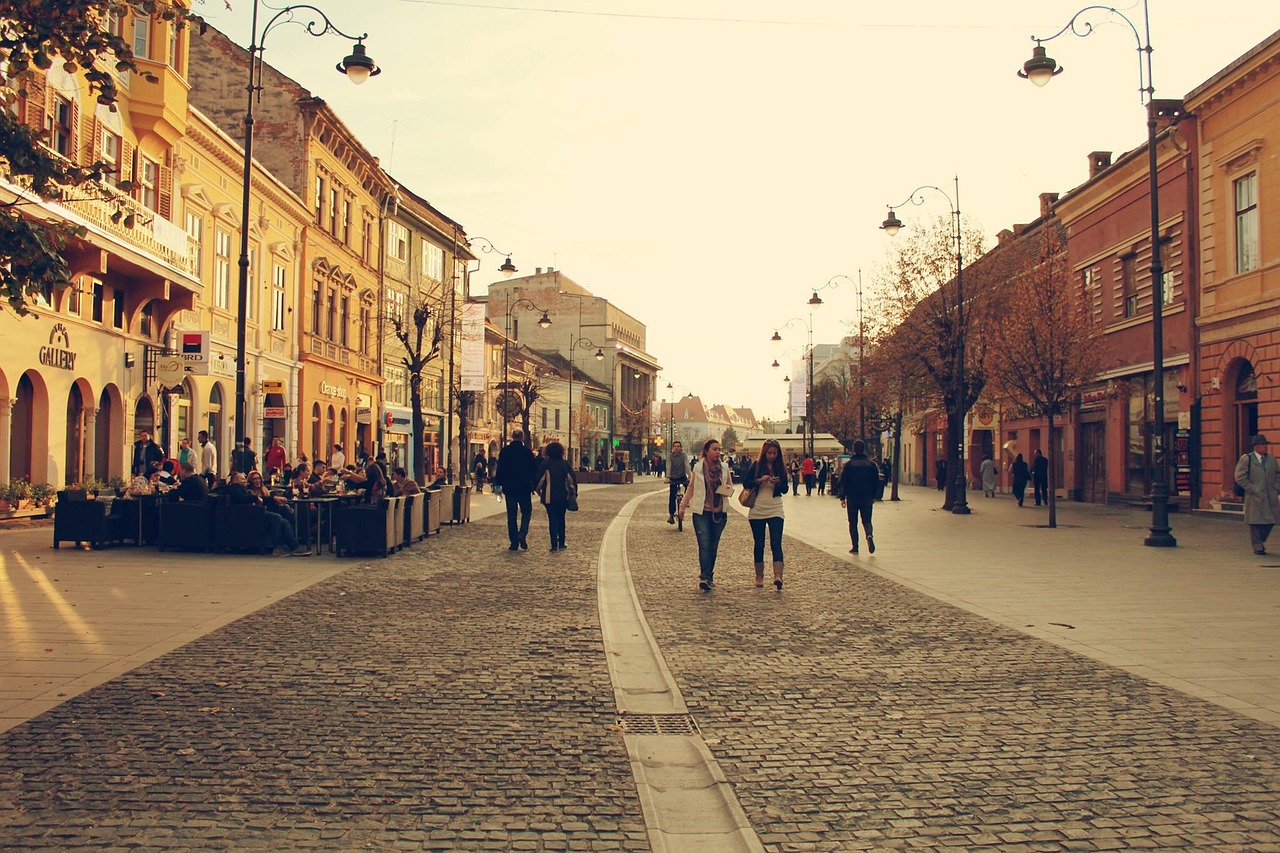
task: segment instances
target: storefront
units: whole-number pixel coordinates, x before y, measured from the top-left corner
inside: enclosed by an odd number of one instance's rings
[[[408,471],[413,472],[412,411],[407,408],[384,403],[381,420],[383,431],[382,447],[387,456],[388,463],[391,468],[403,467]]]
[[[335,445],[341,445],[350,463],[354,458],[350,438],[353,434],[356,397],[355,384],[349,375],[314,363],[306,363],[301,375],[299,434],[298,445],[314,461],[330,461]]]

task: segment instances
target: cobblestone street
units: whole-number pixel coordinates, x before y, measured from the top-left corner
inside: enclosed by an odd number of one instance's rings
[[[536,506],[528,553],[508,553],[502,515],[462,526],[387,560],[363,561],[0,733],[0,847],[6,849],[649,850],[651,840],[617,720],[597,605],[596,565],[605,528],[625,503],[658,487],[651,481],[584,492],[583,511],[569,516],[567,552],[547,554],[545,514]],[[627,554],[643,612],[694,719],[765,848],[771,851],[929,849],[1073,851],[1162,848],[1280,851],[1280,729],[988,620],[789,538],[785,589],[752,588],[748,524],[732,513],[721,547],[714,592],[698,593],[694,534],[665,524],[664,498],[658,493],[642,501],[628,527]],[[877,560],[890,567],[905,543],[888,540]],[[818,511],[816,500],[787,512]]]

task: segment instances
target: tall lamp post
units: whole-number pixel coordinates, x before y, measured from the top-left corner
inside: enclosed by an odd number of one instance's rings
[[[448,387],[452,398],[455,369],[457,306],[457,287],[456,283],[450,295],[450,334]],[[480,243],[479,249],[486,253],[498,253],[506,256],[504,263],[497,268],[504,278],[509,278],[518,270],[512,263],[510,253],[502,252],[487,238],[480,236],[468,237],[468,247],[475,243]],[[452,453],[453,449],[453,419],[455,406],[450,404],[446,421],[446,444],[449,456],[447,463],[447,469],[451,479],[453,475]],[[469,472],[466,466],[466,447],[459,446],[460,461],[459,470],[461,481],[465,484]],[[472,276],[480,270],[481,261],[477,258],[477,265],[474,269],[467,266],[465,284],[468,298],[470,295],[470,281]],[[455,255],[456,260],[457,252],[458,228],[454,225]],[[460,436],[460,446],[465,437]],[[505,433],[501,441],[506,439]]]
[[[569,346],[568,408],[568,444],[570,467],[575,470],[578,466],[573,453],[573,406],[572,391],[574,368],[574,359],[575,349],[579,347],[592,348],[596,349],[594,356],[597,361],[603,361],[605,357],[603,349],[588,339],[580,336],[575,337],[571,332]]]
[[[956,494],[952,509],[953,514],[970,514],[971,510],[967,502],[967,479],[965,471],[965,449],[966,433],[964,423],[967,388],[965,381],[965,340],[961,217],[958,180],[958,176],[953,178],[955,189],[954,199],[938,186],[926,185],[918,187],[901,203],[888,206],[889,214],[880,227],[892,238],[904,225],[896,216],[894,210],[909,202],[914,205],[924,204],[924,196],[916,195],[924,190],[932,190],[945,198],[951,211],[956,254],[956,333],[955,337],[956,363],[954,369],[956,393],[954,403],[954,412],[948,417],[954,417],[959,436],[958,447],[958,464],[954,480]]]
[[[552,322],[545,309],[540,308],[528,298],[522,297],[514,301],[510,301],[509,294],[505,314],[503,363],[503,378],[501,404],[503,420],[503,440],[506,441],[509,431],[508,426],[510,418],[509,413],[509,350],[511,338],[511,323],[512,311],[518,307],[524,307],[528,310],[541,312],[541,316],[537,322],[540,327],[545,329],[551,326]]]
[[[1134,35],[1139,55],[1140,101],[1145,105],[1147,114],[1148,180],[1151,225],[1150,230],[1151,255],[1153,376],[1154,432],[1152,487],[1152,521],[1144,545],[1155,547],[1175,547],[1176,539],[1172,536],[1168,515],[1168,493],[1164,437],[1163,332],[1163,303],[1166,297],[1160,256],[1158,187],[1157,122],[1158,117],[1177,118],[1182,111],[1179,101],[1154,100],[1148,1],[1143,0],[1143,29],[1141,33],[1131,19],[1114,8],[1097,5],[1086,6],[1075,13],[1064,27],[1052,36],[1045,38],[1031,37],[1036,44],[1032,56],[1017,74],[1041,88],[1064,69],[1046,54],[1043,44],[1069,32],[1083,38],[1093,33],[1093,25],[1080,17],[1089,12],[1109,12],[1124,21]]]
[[[784,340],[780,334],[780,329],[789,327],[797,323],[804,325],[808,335],[807,342],[808,380],[805,390],[805,414],[804,419],[808,436],[807,443],[807,452],[810,457],[814,456],[814,424],[812,408],[812,395],[814,375],[814,352],[812,314],[808,322],[800,318],[792,318],[778,327],[771,338],[773,342],[778,343]],[[815,291],[814,297],[810,300],[810,304],[814,305],[814,299],[818,300],[817,304],[822,304]],[[779,366],[775,359],[774,366]]]
[[[808,301],[809,305],[815,307],[822,305],[824,301],[818,296],[818,292],[829,287],[837,287],[840,279],[854,285],[856,289],[859,333],[859,437],[866,440],[865,423],[865,405],[862,378],[862,361],[863,353],[862,330],[862,294],[861,273],[859,269],[857,280],[843,274],[838,274],[830,278],[826,284],[814,291],[812,296]]]
[[[251,209],[251,187],[253,148],[254,107],[262,92],[263,54],[266,38],[276,25],[294,21],[294,12],[305,10],[318,16],[320,20],[309,20],[305,28],[309,35],[319,37],[332,33],[355,42],[350,53],[335,68],[358,86],[382,71],[367,54],[364,42],[368,33],[356,36],[345,33],[334,25],[323,11],[309,4],[289,5],[276,11],[259,33],[258,28],[259,1],[255,0],[253,7],[249,53],[246,112],[244,116],[243,173],[238,291],[236,387],[235,414],[237,435],[247,436],[246,374],[247,312],[249,285],[249,220]]]

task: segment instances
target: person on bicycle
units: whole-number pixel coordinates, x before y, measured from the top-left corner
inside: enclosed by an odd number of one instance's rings
[[[669,515],[667,524],[676,524],[675,515],[676,511],[677,493],[680,487],[688,485],[690,469],[688,456],[684,453],[681,442],[677,440],[673,442],[668,462],[667,474],[663,481],[669,485],[669,500],[668,505]]]

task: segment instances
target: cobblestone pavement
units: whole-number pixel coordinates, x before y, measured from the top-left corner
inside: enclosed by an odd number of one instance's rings
[[[756,830],[770,850],[947,849],[1064,851],[1162,849],[1280,851],[1280,731],[952,607],[789,539],[785,589],[753,589],[748,525],[732,513],[720,549],[714,592],[698,593],[695,536],[666,525],[660,497],[644,502],[630,526],[628,551],[635,583],[653,632],[696,720]]]
[[[601,535],[618,508],[648,484],[584,494],[583,511],[569,517],[568,552],[549,556],[545,516],[536,506],[529,553],[508,553],[503,516],[465,526],[400,555],[348,570],[142,666],[0,735],[0,849],[107,849],[648,850],[648,842],[622,736],[615,730],[613,695],[601,649],[594,570]]]

